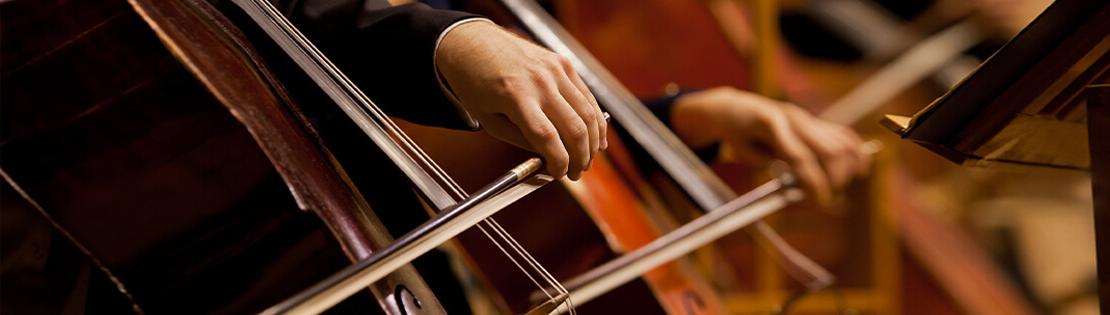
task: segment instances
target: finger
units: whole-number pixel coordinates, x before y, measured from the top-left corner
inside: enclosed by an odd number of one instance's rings
[[[833,134],[832,130],[819,124],[814,124],[797,131],[803,140],[817,156],[819,161],[828,177],[832,189],[836,190],[843,189],[851,179],[856,167],[854,160],[854,153],[850,152],[850,147]]]
[[[862,145],[864,142],[862,138],[851,128],[847,126],[843,125],[836,124],[829,122],[830,125],[835,127],[839,135],[843,136],[855,145]]]
[[[819,161],[822,165],[834,189],[839,189],[845,186],[852,176],[856,167],[853,161],[855,156],[850,150],[849,145],[836,136],[832,130],[820,124],[813,124],[803,127],[795,125],[796,131],[811,150],[816,153]]]
[[[586,163],[587,168],[594,155],[598,153],[600,142],[600,127],[598,122],[600,113],[596,106],[590,103],[589,99],[580,92],[577,86],[574,85],[568,75],[564,74],[557,83],[559,91],[563,98],[569,105],[576,115],[585,125],[587,129],[588,151]]]
[[[543,111],[554,125],[560,136],[563,145],[569,155],[567,175],[571,180],[577,180],[590,161],[590,143],[588,133],[588,127],[568,103],[557,95],[548,95],[548,104],[542,107]]]
[[[505,114],[513,124],[519,127],[520,132],[532,151],[536,152],[544,158],[548,174],[558,179],[567,174],[569,160],[569,155],[561,140],[557,129],[539,107],[535,104],[518,104],[520,110],[509,111]]]
[[[849,143],[840,137],[839,131],[833,128],[839,126],[828,123],[818,119],[800,108],[792,105],[786,105],[785,110],[795,132],[816,155],[834,189],[839,189],[847,185],[848,181],[852,178],[858,167],[855,162],[855,156]]]
[[[857,134],[851,129],[842,125],[832,123],[818,120],[825,126],[828,136],[836,140],[839,145],[837,149],[851,164],[851,170],[850,177],[860,176],[868,171],[870,160],[870,156],[863,150],[864,144]]]
[[[608,145],[607,135],[608,127],[608,121],[604,118],[604,113],[592,92],[582,79],[576,72],[573,66],[570,62],[563,59],[564,72],[571,81],[577,88],[578,91],[587,98],[592,107],[591,108],[595,116],[595,120],[597,121],[600,143],[599,145],[601,150],[607,149]]]
[[[845,145],[844,149],[850,158],[854,167],[852,175],[857,176],[861,176],[865,174],[869,171],[870,163],[870,154],[864,152],[864,144],[861,138],[851,129],[841,125],[829,124],[830,128],[834,130],[830,133],[841,140]]]
[[[776,156],[784,160],[793,170],[803,188],[812,195],[819,203],[826,205],[831,203],[831,194],[828,179],[820,166],[816,157],[792,129],[786,117],[779,115],[767,114],[766,122],[771,138],[768,142]]]

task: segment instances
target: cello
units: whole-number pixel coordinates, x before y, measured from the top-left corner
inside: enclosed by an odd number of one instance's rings
[[[803,259],[798,259],[796,253],[791,256],[793,265],[791,270],[799,271],[802,277],[811,277],[818,280],[808,283],[814,287],[821,286],[820,282],[827,281],[827,274],[825,274],[820,271],[812,271],[817,268],[812,263],[808,263]],[[586,177],[587,179],[579,183],[564,183],[566,186],[571,187],[572,192],[581,194],[574,196],[579,199],[585,199],[589,198],[590,192],[594,192],[596,194],[600,194],[608,192],[607,187],[603,186],[592,186],[587,182],[590,182],[589,177],[591,173],[586,173]],[[674,142],[677,142],[677,139],[673,139],[674,135],[670,135],[672,141],[665,144],[660,143],[659,141],[655,141],[657,148],[664,147],[664,150],[673,150],[670,148],[665,148],[667,144],[673,145],[674,148],[681,148],[679,149],[672,149],[682,153],[684,149],[686,153],[689,156],[693,156],[679,141],[677,145],[674,145]],[[521,19],[528,21],[542,21],[545,23],[554,23],[549,21],[550,18],[536,17],[535,8],[530,12],[524,15],[527,17]],[[595,290],[589,297],[585,298],[581,295],[575,295],[572,291],[571,296],[571,300],[577,299],[579,304],[595,295],[608,290],[609,289],[602,289],[600,290]],[[692,176],[703,176],[707,173],[704,171],[688,171],[679,173],[685,173],[685,179],[689,182],[696,182],[701,180],[699,179],[690,179],[691,174],[695,174]],[[780,191],[777,189],[764,189],[760,192],[763,194],[772,194],[778,197],[787,198],[785,199],[770,198],[778,200],[774,202],[788,202],[789,198],[777,195]],[[640,132],[649,134],[653,133],[658,134],[670,134],[664,127],[658,127],[653,129],[646,129],[642,128]],[[702,163],[695,158],[689,159],[682,159],[688,156],[686,156],[669,159],[673,161],[677,160],[681,163],[690,163],[694,165]],[[702,196],[711,196],[723,190],[715,192],[703,187],[695,191],[702,194]],[[600,222],[598,224],[603,226],[607,224],[611,224],[615,225],[619,223],[607,223],[602,220],[608,219],[614,222],[620,222],[620,217],[612,217],[603,219],[594,221]],[[746,204],[748,202],[759,201],[764,201],[762,197],[767,197],[765,196],[759,196],[759,198],[754,197],[750,198],[740,198],[740,200],[745,200],[746,202],[742,202],[739,204]],[[642,241],[632,248],[626,247],[621,249],[626,251],[638,247],[642,247],[648,243]],[[613,91],[620,88],[614,88],[604,87],[599,89],[597,86],[594,86],[595,91],[606,91],[604,90]],[[781,248],[785,248],[785,244],[780,241],[782,240],[772,241],[772,244]],[[579,71],[583,71],[584,74],[588,69],[592,74],[592,71],[596,71],[597,68],[585,69],[579,68]],[[609,81],[604,81],[608,84],[619,87],[613,79]],[[706,220],[701,221],[704,225],[714,221],[710,218],[706,218]],[[579,60],[573,55],[563,54],[572,60]],[[559,46],[553,46],[557,52],[564,53],[566,51],[560,51]],[[736,208],[731,210],[737,210],[743,208],[735,205],[729,205]],[[624,102],[629,102],[627,98],[617,100],[617,101]],[[629,104],[634,104],[638,102],[634,98]],[[628,217],[632,217],[643,216],[641,215],[637,215],[629,214]],[[628,279],[635,278],[637,272],[632,272],[633,276]],[[451,140],[445,140],[448,142],[453,143],[457,143],[457,141]],[[597,84],[597,81],[593,81],[587,80],[587,82]],[[617,238],[620,236],[609,236],[610,239]],[[634,190],[635,194],[639,194],[639,190]],[[662,229],[658,225],[653,229]],[[656,121],[657,126],[661,126],[657,119]],[[686,166],[679,166],[680,168],[687,169]],[[731,231],[730,229],[726,228],[722,231]],[[545,44],[551,44],[550,41],[545,41]],[[652,269],[648,266],[644,271]],[[808,275],[804,274],[811,271],[813,272]],[[522,14],[518,10],[515,14]],[[597,67],[596,63],[591,65],[592,66]],[[603,268],[594,270],[607,270]],[[719,196],[725,196],[724,192]],[[695,248],[698,246],[693,246],[689,248]],[[590,77],[589,79],[595,79],[597,78]],[[541,35],[541,40],[545,39]],[[575,53],[579,53],[581,51],[575,51]],[[674,157],[673,152],[670,157]],[[560,272],[556,272],[557,277]],[[647,111],[643,110],[640,114]],[[595,219],[599,216],[594,215]],[[663,259],[663,261],[670,260],[668,259]],[[621,170],[627,173],[627,170]],[[607,269],[611,271],[616,269]],[[529,17],[528,14],[534,15]],[[791,252],[788,248],[786,251]],[[703,163],[701,167],[705,167]],[[670,239],[670,241],[674,241],[674,239]],[[638,268],[646,268],[642,266]],[[645,115],[650,116],[650,113]],[[602,93],[598,92],[600,96]],[[609,97],[613,96],[611,93]],[[548,37],[547,40],[551,40]],[[611,97],[609,100],[613,100]],[[644,117],[639,119],[645,119]],[[611,151],[610,154],[614,154]],[[695,160],[692,163],[691,160]],[[464,162],[459,164],[465,164]],[[785,187],[784,185],[779,187]],[[749,220],[744,222],[750,222]],[[656,222],[651,224],[657,224]],[[763,231],[758,233],[764,233]],[[713,237],[709,237],[711,240]],[[672,253],[671,255],[676,255]],[[530,25],[534,27],[534,25]]]
[[[677,296],[681,298],[677,298],[668,298],[663,298],[664,302],[670,301],[674,305],[679,305],[685,307],[680,308],[672,306],[669,312],[683,311],[683,309],[689,309],[689,305],[693,305],[697,307],[703,307],[704,302],[700,301],[697,301],[697,299],[690,299],[686,296],[685,298],[686,292],[679,291],[673,296]],[[743,205],[754,201],[756,200],[744,199],[739,199],[740,203],[735,205],[730,205],[735,210],[744,209],[739,205]],[[636,215],[630,215],[628,216],[619,217],[620,220],[613,220],[613,217],[610,218],[614,224],[619,223],[625,223],[621,221],[627,217],[630,219],[635,219]],[[642,246],[648,242],[645,242],[651,239],[649,238],[643,238],[643,236],[638,236],[640,237],[638,241],[633,241],[640,243],[637,245]],[[519,289],[512,289],[512,287],[508,289],[500,288],[497,289],[498,292],[519,292]],[[617,238],[618,241],[611,241],[614,239],[610,236],[609,241],[611,242],[619,244],[617,245],[628,246],[621,243],[627,243],[627,241],[621,241]],[[539,214],[528,213],[529,216],[532,216],[531,219],[536,220],[535,216]],[[350,272],[345,275],[339,275],[340,277],[347,276],[356,276]],[[491,265],[490,263],[481,263],[476,265],[485,266]],[[770,192],[763,192],[766,193],[778,193],[778,189],[775,189]],[[475,149],[473,145],[468,145],[467,148],[473,150]],[[727,227],[722,230],[716,230],[719,231],[731,231]],[[491,162],[486,160],[480,160],[481,162],[486,163]],[[700,311],[696,308],[686,312],[695,311]],[[306,293],[310,295],[316,294],[320,294],[320,292],[315,293]],[[705,222],[713,222],[716,220],[706,220]],[[627,311],[628,306],[624,306],[624,311]],[[556,275],[558,275],[558,269],[556,266]],[[656,287],[657,291],[655,292],[660,292],[657,285]],[[509,306],[509,309],[513,309],[513,306]],[[602,289],[603,292],[609,289]],[[776,201],[786,201],[780,199]],[[712,217],[707,217],[707,219],[712,219]],[[453,144],[457,144],[456,142],[452,141]],[[485,273],[488,274],[496,274],[494,273]],[[562,226],[566,224],[558,224]],[[528,246],[533,248],[536,246]],[[630,204],[637,204],[635,203],[627,203]],[[575,299],[573,296],[571,300]],[[611,190],[606,192],[612,192]],[[627,194],[626,192],[621,194]],[[635,245],[637,243],[631,243]]]
[[[40,39],[35,32],[13,38],[16,45],[5,44],[4,80],[17,86],[5,85],[5,131],[4,191],[13,190],[87,258],[126,299],[133,312],[253,312],[277,301],[334,266],[341,252],[351,259],[369,258],[391,241],[388,233],[287,92],[241,30],[211,4],[201,1],[121,2],[106,1],[44,5],[25,2],[5,3],[5,14],[21,13],[23,18],[5,17],[5,29],[63,17],[56,11],[88,14]],[[543,175],[531,175],[540,163],[532,158],[473,196],[449,196],[441,185],[426,179],[416,183],[427,196],[437,192],[433,204],[447,212],[436,223],[463,216],[475,221],[454,228],[465,228],[551,180]],[[407,260],[394,259],[395,265],[370,290],[378,304],[387,314],[444,313],[444,308]],[[450,182],[447,176],[413,166],[418,161],[434,167],[403,134],[368,133],[386,141],[378,148],[411,174]],[[84,73],[66,72],[96,60],[128,60],[115,80],[102,80],[96,68]],[[31,104],[53,97],[49,111],[34,110]],[[67,84],[50,85],[45,79],[55,73]],[[59,145],[58,139],[78,138],[80,145]],[[319,264],[310,253],[332,253]],[[492,238],[512,243],[511,237],[500,233]],[[79,93],[49,94],[63,87]],[[383,117],[372,104],[362,108]],[[445,236],[439,228],[422,231]],[[190,303],[179,303],[181,296],[195,299]],[[297,272],[299,267],[308,267],[315,272]],[[486,215],[470,213],[482,208]],[[388,119],[380,122],[388,130]]]

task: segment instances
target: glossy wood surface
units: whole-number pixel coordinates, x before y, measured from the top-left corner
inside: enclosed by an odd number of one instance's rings
[[[282,90],[280,85],[235,27],[205,1],[128,2],[108,1],[7,2],[3,6],[4,22],[3,79],[4,171],[42,206],[43,213],[117,276],[140,310],[151,312],[258,312],[345,265],[344,252],[352,259],[363,257],[389,240],[385,230],[366,214],[369,208],[354,191]],[[395,283],[405,283],[413,292],[426,291],[411,269],[379,291],[392,290]],[[350,302],[369,311],[381,309],[362,295]],[[58,27],[26,31],[44,23]],[[425,305],[437,305],[432,296]]]
[[[596,160],[578,182],[561,181],[562,185],[546,187],[496,215],[496,219],[512,233],[545,266],[559,279],[569,279],[609,260],[624,252],[638,247],[658,237],[660,230],[647,214],[644,203],[606,157]],[[657,269],[639,281],[625,285],[591,302],[576,305],[581,314],[600,314],[618,312],[629,312],[639,314],[724,314],[723,305],[705,283],[681,263],[671,263]],[[405,129],[450,173],[458,177],[464,188],[472,190],[481,185],[483,178],[494,176],[493,171],[531,154],[477,133],[450,131],[405,124]],[[504,308],[501,312],[519,312],[526,308],[534,287],[527,279],[521,277],[515,267],[497,254],[498,250],[483,242],[483,237],[476,231],[469,231],[459,240],[476,269],[480,269],[484,281],[500,294],[497,304]],[[463,148],[473,158],[460,160]]]
[[[341,252],[319,221],[299,210],[281,180],[248,132],[168,53],[126,2],[61,1],[53,2],[14,1],[3,4],[4,23],[3,100],[3,169],[57,221],[119,277],[144,311],[254,311],[297,290],[292,286],[276,286],[275,279],[306,284],[343,264]],[[15,32],[51,22],[59,21],[39,32]],[[299,272],[297,265],[311,272]]]

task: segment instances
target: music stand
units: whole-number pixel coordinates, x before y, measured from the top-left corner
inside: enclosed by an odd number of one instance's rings
[[[955,87],[912,117],[888,115],[882,122],[884,126],[950,160],[968,166],[991,167],[1046,167],[1090,172],[1092,179],[1099,285],[1099,300],[1102,313],[1110,314],[1110,139],[1110,53],[1110,1],[1057,0],[1035,20]]]

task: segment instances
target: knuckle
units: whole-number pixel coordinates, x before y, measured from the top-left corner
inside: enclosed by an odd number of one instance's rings
[[[556,59],[557,62],[559,66],[565,69],[573,69],[573,64],[570,59],[565,57],[561,55],[558,55]]]
[[[543,59],[542,65],[546,70],[550,71],[561,70],[563,65],[561,60],[564,59],[560,56],[552,53],[548,57]]]
[[[561,65],[566,64],[569,60],[565,57],[559,54],[553,52],[549,54],[552,57],[548,59],[554,62],[551,64],[557,65]]]
[[[584,138],[588,133],[588,129],[585,123],[580,121],[574,123],[569,126],[567,131],[569,136],[576,138]]]
[[[502,93],[508,93],[515,92],[518,88],[519,84],[517,82],[516,77],[512,76],[504,76],[496,79],[494,84],[498,90],[502,91]]]
[[[547,69],[543,68],[543,66],[534,66],[528,71],[529,75],[529,79],[533,82],[540,83],[546,82],[549,77],[549,73]],[[545,84],[540,84],[541,87],[545,86]]]
[[[510,100],[518,101],[523,97],[525,92],[523,83],[519,76],[510,75],[508,76],[500,77],[495,82],[495,89],[496,93]]]
[[[598,125],[598,116],[595,114],[589,114],[585,115],[581,115],[580,118],[583,120],[584,124],[591,126],[596,125]]]
[[[558,141],[558,135],[557,131],[553,128],[549,126],[541,124],[533,124],[529,129],[530,132],[538,138],[545,142]]]

